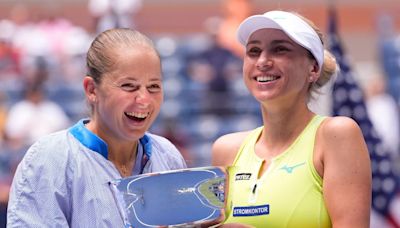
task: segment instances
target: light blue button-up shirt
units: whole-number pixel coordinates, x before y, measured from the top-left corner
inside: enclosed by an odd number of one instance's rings
[[[124,223],[111,189],[109,183],[122,177],[113,163],[107,159],[107,144],[84,126],[86,120],[82,120],[69,129],[52,134],[41,139],[30,147],[17,169],[15,174],[10,193],[7,217],[7,227],[86,227],[90,228],[97,227],[124,227]],[[155,172],[186,168],[185,161],[174,145],[165,138],[147,132],[140,142],[137,160],[141,162],[143,153],[150,158],[143,168],[136,164],[132,174]]]

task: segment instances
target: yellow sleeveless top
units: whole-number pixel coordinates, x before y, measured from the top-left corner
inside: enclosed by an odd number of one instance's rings
[[[331,222],[324,203],[322,189],[322,179],[317,172],[313,164],[313,154],[316,132],[322,121],[325,117],[316,115],[310,122],[289,148],[271,161],[268,168],[259,179],[257,177],[263,161],[255,153],[255,145],[264,127],[260,127],[252,131],[244,141],[238,153],[232,166],[228,168],[229,178],[229,190],[227,198],[227,204],[226,213],[227,219],[224,223],[242,223],[252,225],[256,227],[299,227],[303,228],[322,227],[331,227]]]

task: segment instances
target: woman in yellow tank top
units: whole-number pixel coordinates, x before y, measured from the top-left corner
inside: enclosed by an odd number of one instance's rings
[[[241,226],[245,224],[258,227],[369,227],[371,196],[371,175],[369,155],[360,128],[352,119],[345,117],[323,117],[315,114],[308,107],[308,103],[314,91],[328,82],[337,70],[335,58],[324,48],[322,34],[314,24],[298,14],[284,11],[271,11],[261,15],[255,15],[243,20],[237,31],[239,42],[246,47],[243,66],[243,79],[249,91],[261,105],[263,126],[252,131],[232,133],[221,137],[214,143],[212,163],[218,166],[231,166],[229,172],[229,193],[227,197],[226,220],[224,226]]]

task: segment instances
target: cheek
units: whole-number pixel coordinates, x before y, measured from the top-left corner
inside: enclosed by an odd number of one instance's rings
[[[254,95],[252,91],[254,90],[255,82],[253,78],[255,71],[256,73],[256,68],[254,64],[250,61],[246,61],[248,62],[244,62],[243,67],[243,72],[242,77],[244,84],[249,92]]]
[[[305,86],[308,86],[309,82],[309,74],[307,73],[308,72],[300,69],[305,69],[303,65],[303,67],[299,66],[298,67],[294,66],[290,71],[289,75],[291,75],[292,80],[290,80],[295,86],[301,88]]]
[[[162,93],[157,95],[156,95],[153,97],[153,101],[157,109],[161,109],[160,108],[164,100],[164,97]]]
[[[254,65],[252,61],[247,58],[245,58],[243,62],[243,73],[244,75],[248,74],[251,69],[252,69],[253,65]]]
[[[103,94],[102,100],[103,105],[103,109],[116,110],[118,110],[124,107],[125,104],[127,104],[127,101],[133,99],[132,96],[128,96],[121,93],[116,93],[114,93],[110,92]]]
[[[248,61],[244,61],[243,66],[242,73],[243,73],[242,75],[245,83],[247,83],[250,79],[252,75],[251,75],[254,68],[252,63]]]
[[[113,113],[117,113],[116,111],[123,107],[124,102],[121,102],[121,99],[118,99],[114,97],[109,97],[104,99],[100,107],[100,111],[106,113],[106,112]]]

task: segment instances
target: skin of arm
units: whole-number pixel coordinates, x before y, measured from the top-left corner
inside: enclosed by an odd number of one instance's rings
[[[241,145],[244,139],[250,132],[236,132],[238,133],[233,133],[222,136],[215,141],[212,147],[212,165],[215,166],[222,166],[224,167],[232,165],[232,164]]]
[[[224,135],[217,139],[214,143],[212,147],[212,165],[217,166],[226,167],[232,165],[237,154],[244,139],[250,132],[240,132]],[[247,225],[243,224],[232,223],[228,224],[220,224],[214,227],[223,228],[252,228],[252,226]]]
[[[339,227],[343,228],[350,227],[369,227],[370,217],[371,194],[372,190],[371,184],[372,180],[370,160],[368,150],[361,131],[359,127],[355,121],[346,117],[333,117],[326,120],[321,126],[317,133],[316,146],[315,146],[317,157],[314,157],[314,162],[318,171],[323,178],[323,192],[324,198],[332,223],[333,227]]]

